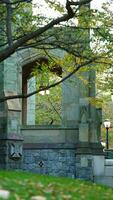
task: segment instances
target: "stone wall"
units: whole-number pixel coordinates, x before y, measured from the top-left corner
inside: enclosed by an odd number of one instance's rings
[[[21,129],[23,136],[24,140],[23,151],[23,162],[22,169],[26,171],[36,172],[42,174],[46,174],[56,176],[75,177],[76,175],[76,161],[75,150],[77,141],[78,133],[78,129],[74,127],[75,128],[69,128],[56,126],[48,127],[47,126],[43,127],[28,126],[30,127],[24,127]]]
[[[93,156],[91,155],[85,155],[81,154],[83,155],[76,155],[76,178],[87,180],[93,181]]]
[[[43,147],[44,148],[38,149],[40,148],[34,149],[26,148],[24,149],[23,158],[22,170],[27,171],[34,172],[40,174],[44,174],[53,176],[68,177],[72,178],[76,178],[93,181],[94,177],[94,166],[93,168],[94,157],[91,155],[77,155],[76,152],[76,148],[70,148],[64,149],[60,148],[54,149],[55,148],[48,149],[47,147],[47,149]]]
[[[77,142],[78,138],[78,129],[74,127],[73,128],[65,127],[58,127],[54,126],[50,127],[46,127],[32,126],[26,127],[26,126],[21,129],[24,140],[23,157],[23,159],[22,170],[39,173],[40,174],[46,174],[54,176],[59,176],[75,178],[83,179],[88,180],[93,180],[93,156],[90,154],[87,155],[82,153],[82,155],[77,152],[78,150]]]
[[[46,174],[54,176],[72,177],[73,179],[76,175],[76,170],[75,172],[76,167],[75,154],[75,150],[73,149],[38,149],[34,150],[26,149],[24,151],[24,156],[22,169],[28,171],[36,172],[42,174]]]

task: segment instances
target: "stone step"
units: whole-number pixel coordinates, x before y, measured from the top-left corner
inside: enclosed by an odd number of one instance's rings
[[[105,159],[105,166],[113,166],[113,159]]]
[[[98,184],[101,184],[106,186],[113,187],[113,177],[105,176],[95,176],[94,178],[94,182]]]
[[[104,173],[105,176],[113,176],[113,166],[105,166]]]

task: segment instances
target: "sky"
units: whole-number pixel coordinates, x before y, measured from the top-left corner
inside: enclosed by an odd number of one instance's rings
[[[59,14],[48,7],[44,0],[33,0],[34,5],[35,3],[34,10],[33,8],[35,15],[38,11],[38,13],[41,12],[39,13],[46,15],[44,16],[52,17],[50,16],[54,17],[57,17],[58,15]],[[99,9],[100,10],[103,2],[104,3],[108,0],[93,0],[91,4],[91,7],[95,9]],[[64,5],[65,5],[66,0],[56,0],[58,1]],[[36,7],[38,6],[35,6],[40,4],[41,5],[40,8]],[[113,7],[112,8],[113,10]]]

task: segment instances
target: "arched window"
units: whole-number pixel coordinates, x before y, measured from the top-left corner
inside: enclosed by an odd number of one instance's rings
[[[24,98],[22,101],[22,121],[23,125],[57,125],[61,124],[61,100],[62,94],[61,87],[60,85],[56,86],[56,87],[48,89],[49,90],[39,92],[39,93],[28,98]],[[39,85],[39,80],[40,74],[37,77],[33,71],[37,65],[37,69],[39,69],[43,64],[44,63],[48,64],[48,59],[44,57],[43,57],[31,63],[24,66],[22,72],[22,90],[23,94],[27,94],[34,91],[40,87],[44,87],[44,82],[43,78],[40,83]],[[61,79],[62,70],[61,67],[54,65],[51,69],[49,74],[47,74],[48,80],[48,84],[50,84]],[[40,70],[40,73],[43,73],[44,72]]]

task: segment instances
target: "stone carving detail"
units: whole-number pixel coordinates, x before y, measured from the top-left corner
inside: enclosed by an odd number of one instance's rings
[[[100,142],[101,136],[101,129],[100,125],[102,124],[102,109],[101,108],[97,108],[96,111],[96,123],[97,137]]]
[[[22,144],[18,143],[11,143],[9,149],[9,154],[10,158],[16,160],[21,158],[22,156]]]
[[[41,160],[38,164],[40,167],[41,169],[44,165],[43,160],[42,162]]]
[[[83,123],[87,123],[88,115],[88,107],[86,106],[82,106],[80,110],[80,122]]]

